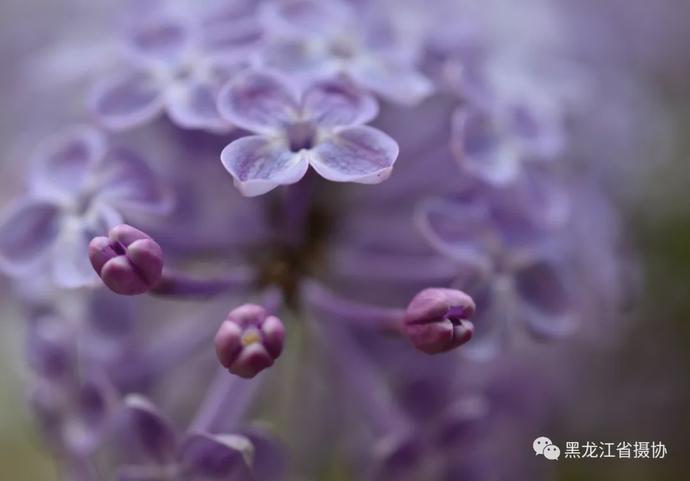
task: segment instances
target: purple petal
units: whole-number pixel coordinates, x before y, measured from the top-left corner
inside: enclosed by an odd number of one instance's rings
[[[252,470],[255,481],[279,481],[284,478],[284,474],[287,466],[287,461],[285,447],[277,441],[267,432],[263,429],[255,427],[243,433],[251,442],[254,448],[254,452],[252,466]]]
[[[17,275],[29,271],[46,260],[55,244],[60,230],[60,209],[55,205],[48,202],[30,199],[24,199],[9,208],[0,219],[0,268],[9,273]]]
[[[228,130],[232,127],[229,122],[221,117],[217,108],[217,101],[218,88],[213,84],[198,82],[187,82],[177,84],[166,90],[165,96],[168,114],[173,122],[182,128],[195,129],[207,129],[211,131],[221,131]]]
[[[326,2],[318,0],[286,0],[288,1],[266,3],[261,11],[263,20],[272,32],[280,32],[288,35],[296,35],[304,37],[317,37],[331,35],[333,30],[342,27],[344,20],[350,20],[351,11],[341,2]]]
[[[354,182],[368,184],[378,184],[389,177],[399,152],[398,145],[391,137],[375,128],[364,126],[346,128],[325,139],[313,149],[312,166],[323,178],[338,182]]]
[[[91,237],[91,230],[87,229],[77,219],[63,227],[53,252],[52,273],[55,284],[63,288],[75,288],[84,286],[95,282],[97,278],[90,264],[88,257],[88,244]]]
[[[489,212],[485,206],[477,203],[453,201],[442,199],[431,199],[420,203],[417,209],[415,220],[422,233],[434,248],[441,253],[453,259],[463,265],[483,271],[489,271],[492,266],[492,260],[486,250],[486,242],[492,234],[491,223]]]
[[[412,106],[417,104],[433,92],[433,83],[423,75],[410,67],[387,64],[379,58],[363,58],[352,65],[346,70],[359,82],[384,98],[401,105]]]
[[[460,162],[461,166],[471,173],[492,184],[503,185],[513,181],[518,175],[520,171],[520,151],[517,145],[506,140],[507,132],[501,132],[490,112],[461,108],[454,114],[452,125],[452,135],[451,144]]]
[[[129,71],[109,79],[95,86],[89,97],[89,107],[99,121],[106,127],[117,130],[126,129],[147,123],[159,115],[163,108],[162,86],[160,80],[155,78],[146,71]]]
[[[180,19],[159,17],[154,21],[142,25],[130,32],[129,45],[131,54],[137,58],[147,62],[166,63],[171,64],[177,62],[186,49],[190,47],[191,37],[189,29]]]
[[[544,258],[531,263],[522,267],[515,275],[515,286],[519,299],[522,304],[520,313],[521,319],[535,336],[542,338],[555,338],[562,337],[572,332],[574,322],[571,287],[564,273],[563,267]]]
[[[235,125],[248,130],[260,133],[274,133],[286,125],[294,122],[299,116],[298,95],[287,81],[272,73],[253,71],[248,71],[238,76],[221,90],[218,102],[218,107],[221,115]]]
[[[160,464],[173,460],[176,454],[176,438],[172,428],[153,403],[140,395],[129,395],[124,400],[130,429],[133,436],[131,441],[138,444],[139,448],[143,450],[143,454]]]
[[[305,120],[311,121],[319,125],[331,127],[338,126],[352,126],[364,124],[375,118],[378,112],[378,104],[374,98],[358,89],[354,84],[343,78],[317,82],[307,89],[302,98],[302,107]]]
[[[263,194],[280,185],[292,184],[299,181],[305,174],[309,165],[304,153],[291,153],[280,140],[274,140],[261,136],[249,136],[234,141],[221,152],[221,159],[224,166],[233,177],[236,185],[244,196],[255,196]]]
[[[184,474],[192,481],[210,480],[227,481],[241,481],[253,479],[249,467],[253,449],[250,441],[246,437],[235,435],[227,435],[213,436],[206,434],[193,434],[186,437],[181,446],[179,456],[179,461]]]
[[[134,214],[141,212],[159,214],[167,212],[171,206],[171,200],[170,193],[160,185],[155,174],[144,160],[135,153],[125,149],[118,148],[110,150],[94,175],[94,181],[97,191],[94,201],[108,205],[115,209],[127,211]],[[107,222],[108,226],[113,227],[112,222]]]
[[[38,196],[62,199],[71,198],[80,190],[93,165],[102,159],[106,149],[106,142],[102,134],[94,128],[87,126],[75,126],[47,140],[39,146],[34,156],[30,182],[30,191]]]

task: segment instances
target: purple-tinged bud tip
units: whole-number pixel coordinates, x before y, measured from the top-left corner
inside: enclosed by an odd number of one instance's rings
[[[151,237],[137,229],[128,225],[122,224],[111,229],[107,237],[97,237],[91,240],[88,248],[90,261],[93,267],[108,288],[116,293],[124,295],[136,295],[145,293],[157,284],[162,275],[163,261],[163,253],[161,248]]]
[[[419,350],[429,354],[442,353],[453,349],[469,341],[473,334],[474,326],[468,319],[474,314],[475,304],[471,297],[459,290],[443,288],[428,288],[418,293],[412,300],[407,308],[403,323],[403,330],[414,346]]]
[[[273,365],[274,361],[280,356],[284,343],[285,331],[281,320],[273,315],[269,315],[263,307],[252,304],[245,304],[231,311],[226,319],[221,325],[215,337],[215,348],[220,363],[232,373],[244,378],[252,378],[265,369]]]

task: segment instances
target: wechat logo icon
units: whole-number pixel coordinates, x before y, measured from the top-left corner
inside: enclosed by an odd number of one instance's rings
[[[550,439],[544,436],[540,436],[534,440],[533,445],[533,450],[535,451],[535,455],[543,455],[546,459],[553,460],[557,460],[560,456],[561,452],[559,447],[552,443]]]

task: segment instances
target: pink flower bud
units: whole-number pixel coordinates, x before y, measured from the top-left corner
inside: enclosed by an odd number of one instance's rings
[[[162,248],[148,235],[128,225],[122,224],[110,230],[108,237],[97,237],[91,240],[89,247],[89,257],[92,265],[107,287],[118,294],[127,295],[143,294],[155,286],[162,276],[163,260]]]
[[[280,319],[267,313],[266,309],[260,306],[252,304],[245,304],[231,311],[226,319],[221,325],[215,337],[215,347],[219,362],[232,373],[244,378],[251,378],[272,365],[282,352],[285,334],[284,327]]]
[[[471,339],[474,328],[473,324],[466,319],[472,316],[475,310],[474,301],[466,294],[458,290],[443,288],[428,288],[417,294],[408,305],[403,324],[403,330],[414,346],[419,350],[429,354],[436,354],[451,350],[465,343]]]

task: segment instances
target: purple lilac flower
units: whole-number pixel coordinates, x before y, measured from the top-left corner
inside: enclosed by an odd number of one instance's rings
[[[376,481],[498,479],[506,471],[514,478],[538,478],[521,464],[496,464],[496,441],[523,433],[547,405],[539,366],[515,373],[526,358],[539,356],[531,341],[561,340],[595,313],[613,315],[624,292],[615,208],[603,193],[609,181],[601,148],[584,128],[574,133],[571,127],[592,123],[590,107],[600,101],[585,88],[568,97],[564,77],[545,75],[540,67],[568,65],[573,78],[592,80],[598,75],[560,50],[563,19],[532,2],[517,7],[491,2],[400,0],[267,0],[131,1],[124,57],[111,75],[96,66],[85,69],[94,88],[87,97],[88,112],[77,113],[117,132],[109,142],[91,126],[74,127],[40,145],[29,174],[28,191],[0,217],[0,268],[12,276],[27,318],[30,400],[49,445],[69,480],[94,481],[104,473],[125,481],[321,479],[327,475]],[[85,95],[76,87],[65,103],[82,107]],[[155,174],[133,150],[157,160]],[[505,355],[491,366],[471,360]],[[522,351],[507,349],[526,332]],[[290,463],[277,442],[289,441]],[[237,189],[229,185],[221,167],[231,174]],[[174,188],[162,190],[158,175]],[[543,16],[549,29],[531,19]],[[165,113],[172,122],[153,122]]]
[[[358,11],[346,2],[338,0],[321,1],[313,0],[290,0],[275,2],[267,2],[262,12],[266,30],[274,34],[261,56],[265,64],[289,72],[294,75],[321,78],[344,73],[354,79],[357,83],[391,101],[405,105],[415,105],[433,92],[433,84],[416,68],[417,49],[398,34],[388,22],[387,16],[374,8]]]
[[[221,22],[215,17],[217,24],[208,25],[211,20],[177,16],[163,12],[150,18],[133,28],[126,49],[127,54],[125,68],[117,68],[117,73],[95,85],[89,100],[91,110],[102,124],[113,129],[129,129],[149,122],[165,111],[173,122],[182,128],[226,131],[232,126],[219,115],[216,106],[216,96],[224,83],[248,65],[244,53],[250,40],[243,36],[223,38],[218,35],[222,28],[233,32],[250,27],[242,16],[228,18]]]
[[[511,337],[516,325],[522,325],[535,336],[541,338],[561,337],[572,331],[576,315],[572,293],[573,281],[567,270],[564,251],[559,251],[558,241],[538,231],[502,223],[499,214],[476,202],[436,199],[421,203],[418,213],[419,225],[432,245],[439,251],[458,264],[459,275],[454,285],[472,294],[480,313],[477,317],[477,336],[465,351],[479,358],[495,355]]]
[[[326,179],[337,182],[351,182],[374,184],[381,182],[389,176],[398,154],[398,147],[394,140],[377,129],[363,125],[376,117],[379,108],[374,98],[362,92],[353,84],[342,78],[312,84],[301,92],[286,80],[275,74],[253,71],[240,75],[220,93],[219,108],[222,115],[236,125],[259,134],[238,139],[226,147],[221,154],[222,163],[235,180],[235,184],[245,196],[261,195],[279,186],[296,183],[305,175],[309,166]]]
[[[90,127],[79,126],[67,130],[45,141],[35,152],[27,193],[4,212],[0,224],[0,268],[14,275],[29,275],[39,269],[48,267],[56,284],[64,287],[79,286],[94,280],[93,272],[84,256],[84,249],[93,235],[121,223],[123,214],[163,213],[169,206],[167,195],[158,185],[150,168],[135,154],[128,150],[107,146],[103,135]]]

